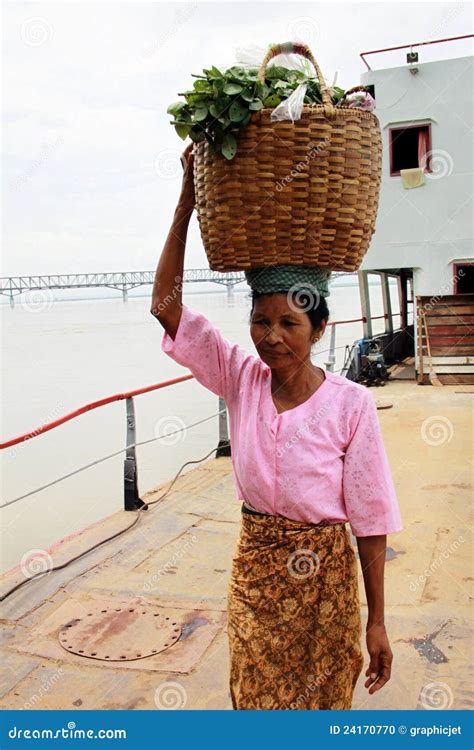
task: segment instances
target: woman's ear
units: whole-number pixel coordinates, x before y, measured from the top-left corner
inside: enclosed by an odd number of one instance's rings
[[[316,343],[321,337],[323,335],[324,331],[324,328],[322,331],[320,330],[314,333],[312,337],[312,344]]]

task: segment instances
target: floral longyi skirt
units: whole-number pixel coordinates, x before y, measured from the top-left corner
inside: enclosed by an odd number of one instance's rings
[[[351,709],[355,685],[363,667],[363,656],[360,644],[361,624],[356,557],[346,524],[311,525],[279,516],[243,513],[239,539],[233,561],[228,593],[228,619],[227,628],[230,658],[230,693],[234,709]]]

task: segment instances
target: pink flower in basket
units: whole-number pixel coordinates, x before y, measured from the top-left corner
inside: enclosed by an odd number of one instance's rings
[[[375,101],[369,92],[355,92],[348,95],[346,102],[343,106],[361,108],[365,110],[372,111],[375,109]]]

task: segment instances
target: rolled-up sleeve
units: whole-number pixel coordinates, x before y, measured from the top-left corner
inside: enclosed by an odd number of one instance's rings
[[[223,337],[220,331],[203,315],[183,304],[178,329],[173,340],[166,330],[162,337],[161,349],[174,360],[190,370],[198,382],[217,395],[222,396],[227,402],[232,396],[236,390],[240,373],[246,361],[253,357],[237,344],[233,344]]]
[[[370,392],[366,389],[362,399],[362,404],[356,426],[345,453],[343,475],[343,490],[347,515],[354,536],[367,536],[388,534],[401,531],[403,527],[395,488],[389,463],[383,441],[376,405]]]

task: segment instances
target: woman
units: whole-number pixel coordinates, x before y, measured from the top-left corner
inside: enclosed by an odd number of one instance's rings
[[[362,669],[361,626],[356,557],[346,524],[348,520],[357,541],[368,605],[366,643],[370,659],[364,684],[371,696],[390,680],[392,654],[384,624],[384,569],[386,534],[402,530],[398,504],[372,396],[366,387],[311,364],[311,345],[323,335],[329,315],[324,297],[296,286],[275,292],[275,281],[282,267],[246,273],[251,286],[258,276],[260,293],[253,286],[250,330],[258,358],[226,340],[209,320],[182,303],[181,292],[187,227],[195,204],[192,143],[181,156],[184,171],[182,188],[173,223],[157,267],[151,310],[165,329],[161,349],[192,372],[202,385],[225,398],[229,416],[236,497],[242,502],[242,521],[228,591],[228,633],[230,660],[230,691],[233,709],[351,709],[354,687]],[[270,294],[261,291],[268,277],[272,283]]]

